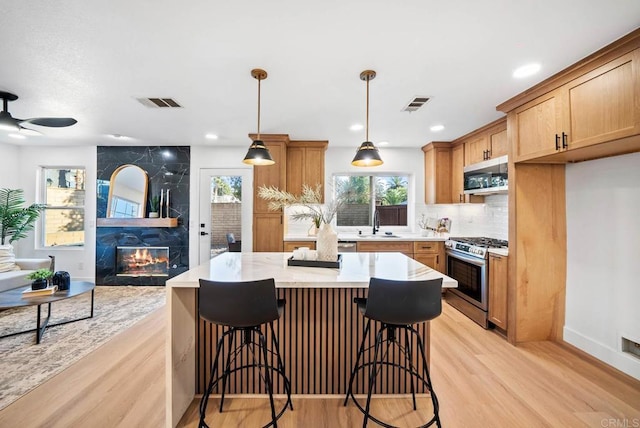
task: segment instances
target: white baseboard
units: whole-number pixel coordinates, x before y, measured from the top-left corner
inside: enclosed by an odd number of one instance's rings
[[[565,326],[563,330],[563,337],[564,341],[602,361],[635,378],[640,380],[640,359],[612,348],[586,336],[574,330],[569,327]]]

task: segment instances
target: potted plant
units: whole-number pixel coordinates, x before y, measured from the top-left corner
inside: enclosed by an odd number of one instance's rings
[[[27,279],[32,279],[32,284],[31,286],[32,290],[38,290],[46,288],[48,284],[48,279],[54,274],[48,269],[39,269],[34,271],[27,275]]]
[[[153,195],[150,200],[150,206],[151,212],[150,210],[149,217],[152,218],[158,218],[159,216],[159,209],[160,199],[158,195]]]
[[[32,204],[27,207],[22,206],[25,202],[22,189],[10,189],[4,188],[0,190],[0,250],[5,258],[7,256],[13,257],[13,248],[12,243],[27,236],[27,232],[33,229],[35,223],[40,213],[46,206],[42,204]]]

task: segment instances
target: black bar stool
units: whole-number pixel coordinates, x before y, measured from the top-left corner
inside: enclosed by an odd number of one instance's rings
[[[215,356],[207,389],[200,403],[200,428],[208,427],[205,421],[207,402],[214,387],[222,379],[222,391],[219,411],[223,412],[224,395],[230,373],[249,368],[258,368],[267,390],[271,409],[271,421],[263,427],[277,427],[277,421],[289,406],[293,410],[291,399],[291,388],[289,380],[285,375],[284,368],[273,326],[273,322],[281,316],[285,303],[285,299],[277,299],[274,278],[261,280],[241,282],[222,282],[200,279],[200,283],[198,304],[200,317],[211,323],[227,327],[217,344]],[[287,400],[281,410],[276,414],[273,397],[273,384],[271,371],[283,377]],[[253,360],[231,369],[231,363],[244,347],[251,347],[257,344],[260,350],[261,357],[253,355]],[[225,338],[228,338],[229,345],[223,373],[217,376],[219,358]],[[272,338],[271,349],[267,347],[266,339],[260,328],[264,324],[269,324]],[[277,367],[270,365],[267,359],[269,352],[277,358]],[[241,343],[233,348],[236,332],[240,332]],[[258,343],[255,342],[254,336],[258,336]]]
[[[364,414],[363,427],[366,427],[369,419],[385,427],[394,428],[370,414],[371,397],[380,366],[389,366],[399,368],[411,376],[410,384],[413,402],[413,409],[417,411],[414,378],[422,381],[429,391],[433,405],[434,415],[426,424],[419,426],[423,428],[435,424],[441,428],[438,401],[433,388],[427,364],[423,341],[418,331],[411,325],[432,320],[442,313],[441,295],[442,279],[415,281],[400,281],[371,278],[367,298],[354,298],[354,302],[367,320],[363,337],[350,378],[344,403],[345,407],[350,396],[356,405]],[[369,385],[365,408],[355,399],[352,388],[356,373],[370,366]],[[372,361],[364,362],[365,345],[372,320],[380,322],[381,326],[376,335],[374,355]],[[424,370],[424,374],[419,373],[412,363],[409,334],[416,336]],[[388,347],[393,344],[397,345],[401,354],[404,354],[407,365],[401,365],[384,359],[385,355],[389,355]],[[398,341],[398,330],[404,330],[406,346],[402,348]],[[379,357],[380,348],[387,343],[387,352]]]

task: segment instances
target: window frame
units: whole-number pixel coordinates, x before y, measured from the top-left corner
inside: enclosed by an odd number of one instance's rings
[[[407,178],[407,225],[387,226],[381,226],[379,233],[386,231],[397,233],[409,233],[413,232],[412,224],[414,223],[415,215],[415,178],[413,173],[407,172],[396,171],[356,172],[350,171],[348,172],[338,172],[332,173],[331,180],[331,190],[330,195],[331,199],[336,199],[336,177],[347,176],[384,177],[402,176]],[[338,226],[337,221],[337,215],[332,224],[338,232],[349,233],[357,233],[361,230],[363,234],[371,234],[373,225],[351,226]],[[373,211],[370,210],[369,217],[373,219]]]
[[[38,219],[36,231],[36,242],[35,249],[46,250],[85,251],[87,244],[87,215],[86,211],[87,197],[87,167],[83,165],[40,165],[38,171],[38,190],[37,195],[38,203],[45,205],[45,207]],[[84,186],[85,196],[83,205],[60,206],[47,204],[47,170],[84,170]],[[47,210],[66,210],[78,210],[82,213],[84,229],[83,243],[74,245],[46,245],[46,227],[45,223]]]

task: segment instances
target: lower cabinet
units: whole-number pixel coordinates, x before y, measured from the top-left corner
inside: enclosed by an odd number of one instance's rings
[[[400,252],[408,256],[413,258],[413,241],[395,241],[391,242],[369,241],[357,241],[357,252]]]
[[[508,257],[490,253],[489,256],[489,296],[488,319],[496,326],[506,331],[507,329],[507,273]]]
[[[316,242],[314,241],[284,241],[283,244],[284,252],[292,252],[297,249],[303,247],[307,247],[313,251],[316,247]]]
[[[254,214],[253,219],[254,236],[253,237],[253,252],[283,252],[283,234],[282,213],[270,213],[268,214]]]
[[[413,244],[414,259],[421,263],[426,265],[440,272],[444,273],[445,267],[445,257],[444,242],[440,241],[415,241]]]

